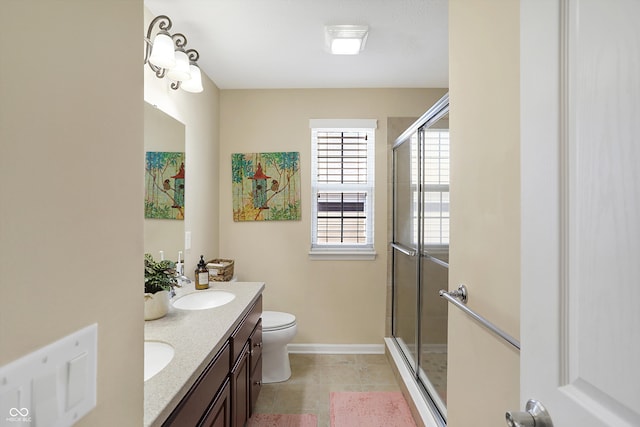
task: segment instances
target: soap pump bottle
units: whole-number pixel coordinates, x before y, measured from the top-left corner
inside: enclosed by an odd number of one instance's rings
[[[209,288],[209,273],[202,255],[198,263],[197,267],[195,271],[195,289],[200,290]]]

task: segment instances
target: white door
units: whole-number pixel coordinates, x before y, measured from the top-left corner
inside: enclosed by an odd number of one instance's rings
[[[532,398],[540,401],[549,410],[554,427],[640,426],[640,0],[521,0],[521,163],[522,213],[521,404]]]

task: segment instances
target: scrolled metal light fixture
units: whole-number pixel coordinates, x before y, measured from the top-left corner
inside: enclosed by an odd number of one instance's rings
[[[145,40],[145,54],[144,63],[148,64],[158,78],[166,77],[172,81],[170,87],[175,90],[179,88],[189,92],[198,93],[203,91],[201,72],[197,64],[199,53],[194,49],[186,49],[187,39],[182,33],[169,34],[173,22],[165,15],[159,15],[152,20],[149,26]],[[151,38],[155,32],[155,37]]]

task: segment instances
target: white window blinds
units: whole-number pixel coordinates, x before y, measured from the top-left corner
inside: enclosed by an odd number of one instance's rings
[[[330,248],[373,249],[374,156],[375,120],[367,120],[367,125],[372,127],[330,127],[312,128],[312,248]],[[315,123],[322,125],[327,123]]]

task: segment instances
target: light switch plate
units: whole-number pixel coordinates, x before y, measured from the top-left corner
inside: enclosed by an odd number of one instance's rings
[[[186,231],[185,234],[185,251],[190,251],[191,249],[191,233],[190,231]]]
[[[71,426],[96,406],[98,324],[93,324],[5,365],[0,367],[0,410],[10,412],[0,414],[0,420],[11,419],[13,425],[19,425],[13,421],[36,427],[48,426],[61,427]]]

